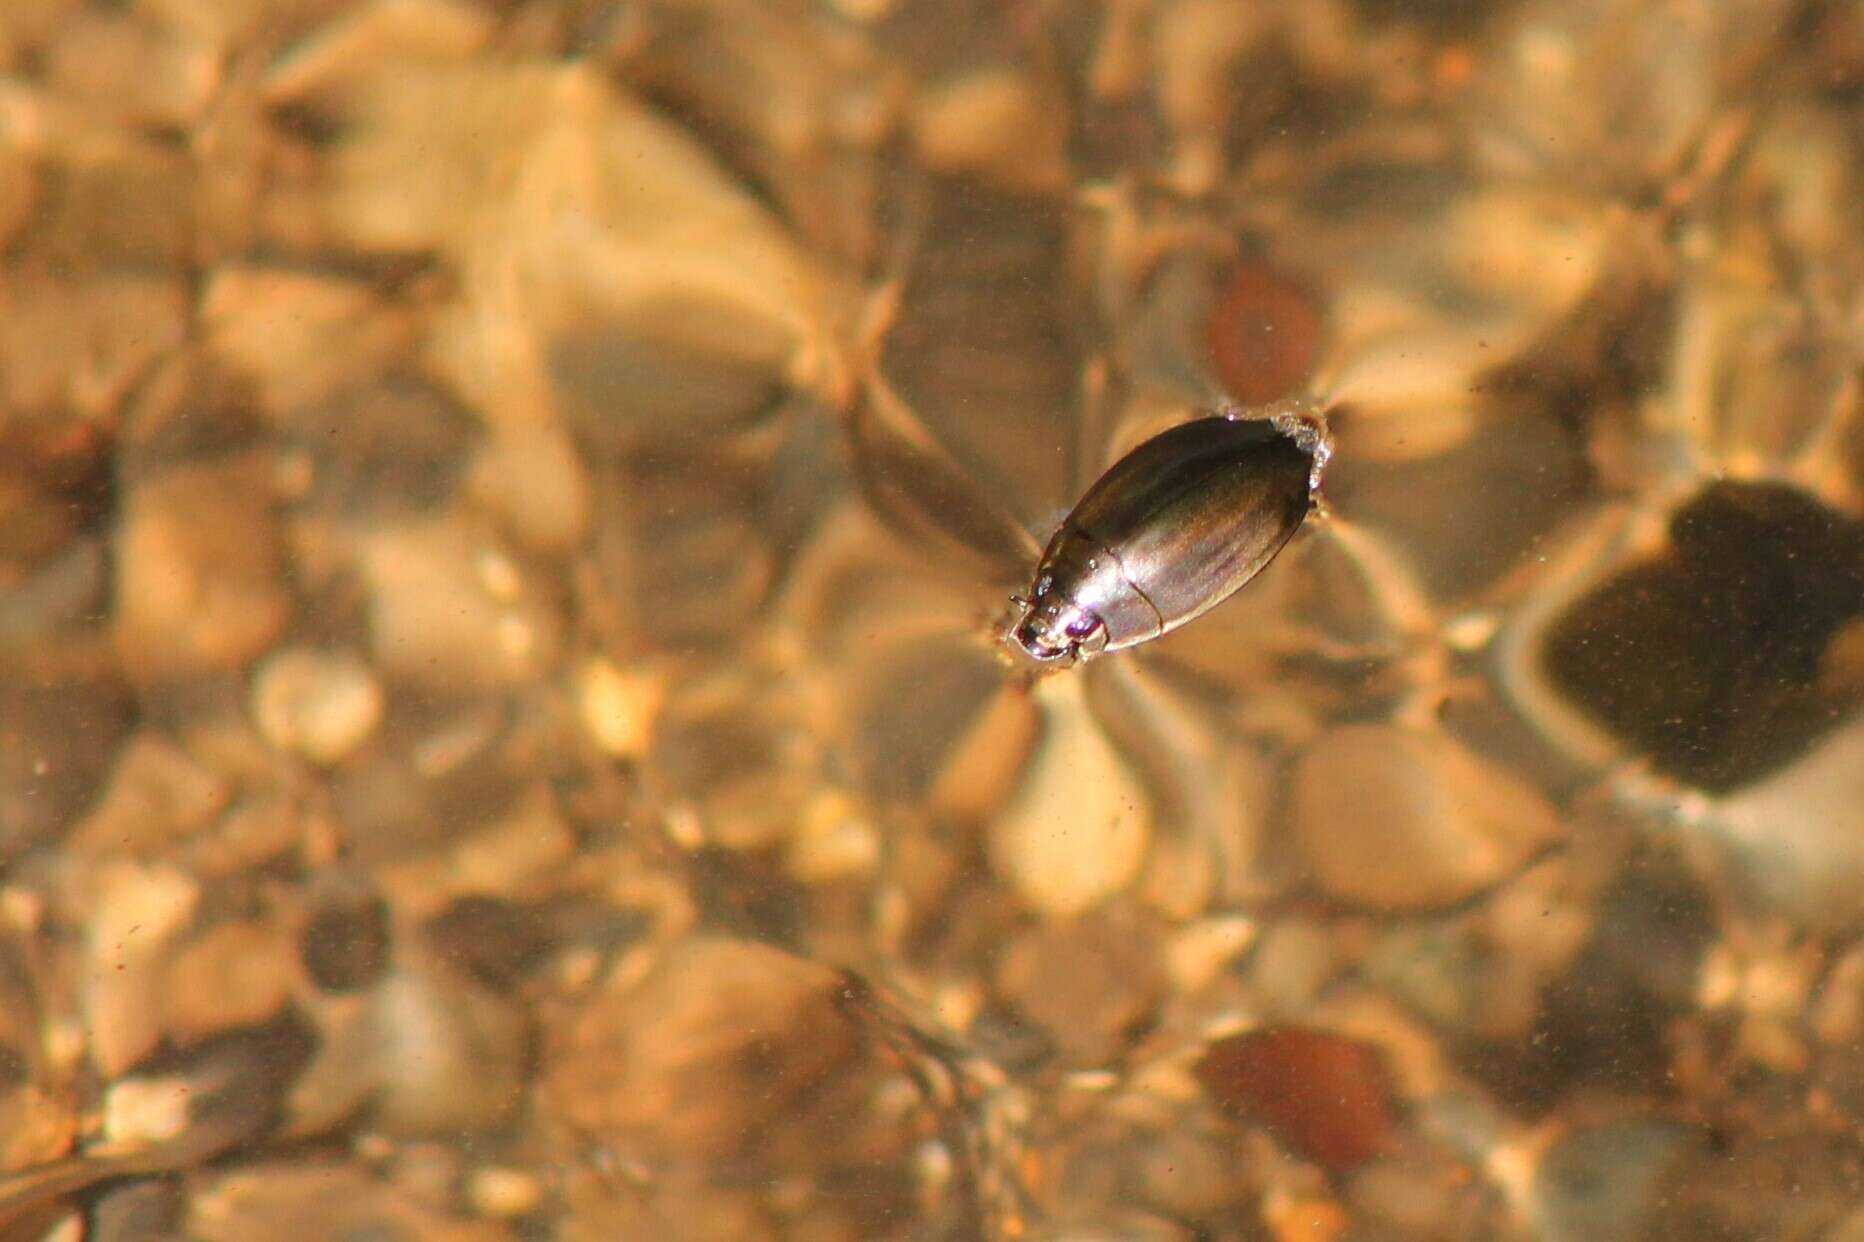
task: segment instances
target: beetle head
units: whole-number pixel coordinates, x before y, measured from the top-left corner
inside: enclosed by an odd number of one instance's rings
[[[1030,597],[1012,596],[1011,601],[1022,610],[1020,617],[1012,627],[1009,636],[1022,651],[1039,663],[1072,662],[1088,658],[1104,650],[1107,640],[1106,627],[1098,614],[1069,599],[1056,589],[1053,578],[1045,575],[1037,581]]]

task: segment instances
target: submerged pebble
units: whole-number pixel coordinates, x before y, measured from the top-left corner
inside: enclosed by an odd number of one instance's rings
[[[521,1104],[530,1042],[529,1024],[522,1009],[474,981],[416,956],[385,977],[370,993],[362,1035],[363,1077],[374,1084],[372,1119],[377,1126],[397,1137],[484,1130],[505,1121]]]
[[[372,654],[385,672],[427,689],[443,692],[495,689],[529,681],[553,658],[559,631],[556,615],[515,564],[495,542],[476,536],[464,522],[442,520],[377,529],[366,538],[361,561],[371,590],[369,615]]]
[[[1322,891],[1350,903],[1383,909],[1415,910],[1446,906],[1468,898],[1512,873],[1538,850],[1557,838],[1560,825],[1550,804],[1524,782],[1473,754],[1446,734],[1386,725],[1347,725],[1324,736],[1303,754],[1294,768],[1291,801],[1296,844]]]
[[[1034,909],[1050,917],[1076,916],[1110,899],[1138,876],[1148,850],[1152,828],[1152,801],[1138,776],[1091,717],[1079,678],[1053,677],[1040,684],[1035,692],[1042,708],[1041,733],[1034,752],[1009,803],[991,822],[989,846],[992,863],[1017,894]]]
[[[197,676],[236,668],[272,645],[289,621],[293,605],[272,505],[271,477],[264,461],[244,456],[177,467],[126,489],[116,542],[115,640],[125,666],[141,682]]]
[[[795,1108],[856,1050],[856,1032],[834,1004],[835,973],[815,963],[748,941],[704,937],[680,945],[644,982],[599,993],[563,1030],[545,1060],[546,1099],[563,1119],[627,1148],[687,1160],[715,1160],[742,1150],[785,1113]]]
[[[294,986],[291,944],[280,929],[258,922],[230,921],[211,928],[177,951],[167,964],[164,988],[166,1026],[175,1039],[191,1043],[239,1027],[260,1025],[282,1010]]]
[[[1325,1030],[1274,1026],[1225,1038],[1211,1045],[1197,1065],[1197,1078],[1220,1109],[1259,1122],[1293,1151],[1335,1173],[1351,1170],[1394,1148],[1398,1123],[1389,1075],[1375,1047]]]
[[[384,692],[367,666],[353,653],[292,648],[268,658],[255,673],[252,691],[252,713],[265,739],[279,749],[298,753],[326,767],[346,757],[374,731],[384,711]]]

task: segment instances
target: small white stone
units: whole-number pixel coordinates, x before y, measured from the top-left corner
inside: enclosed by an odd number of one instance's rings
[[[871,873],[878,867],[881,855],[880,835],[872,822],[863,814],[855,800],[840,790],[823,790],[814,795],[804,808],[796,831],[786,844],[786,867],[793,877],[806,884],[827,883]]]
[[[267,659],[254,677],[251,710],[262,735],[276,748],[302,755],[318,765],[332,766],[354,751],[377,728],[384,710],[384,693],[372,670],[354,653],[288,649]]]
[[[624,669],[606,658],[597,658],[584,662],[577,672],[575,691],[580,718],[589,735],[604,752],[618,758],[637,759],[645,755],[652,735],[653,723],[665,694],[665,679],[658,673],[636,667]]]
[[[474,1171],[468,1182],[468,1197],[474,1209],[482,1216],[500,1219],[511,1219],[525,1215],[535,1210],[543,1200],[543,1188],[536,1176],[526,1170],[503,1167],[488,1167]]]
[[[113,1084],[106,1093],[103,1110],[103,1136],[108,1143],[133,1148],[164,1141],[180,1135],[188,1126],[191,1091],[188,1081],[180,1078],[141,1079],[132,1077]]]

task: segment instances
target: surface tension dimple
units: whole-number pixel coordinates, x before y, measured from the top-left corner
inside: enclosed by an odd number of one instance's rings
[[[1310,509],[1332,448],[1321,420],[1304,406],[1283,406],[1256,416],[1233,411],[1184,423],[1144,442],[1116,462],[1092,485],[1056,530],[1036,568],[1028,595],[1011,597],[1021,613],[1007,637],[1028,656],[1043,664],[1071,662],[1137,645],[1176,629],[1225,600],[1266,566],[1300,527]]]

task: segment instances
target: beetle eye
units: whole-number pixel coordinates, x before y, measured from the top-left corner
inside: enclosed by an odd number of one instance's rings
[[[1094,614],[1088,613],[1077,617],[1067,625],[1066,632],[1070,638],[1077,640],[1083,639],[1095,631],[1101,624],[1100,618]]]

